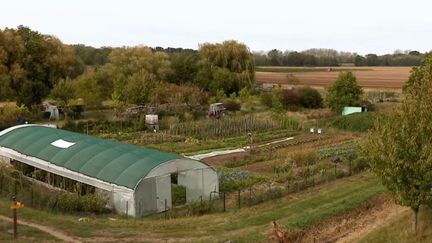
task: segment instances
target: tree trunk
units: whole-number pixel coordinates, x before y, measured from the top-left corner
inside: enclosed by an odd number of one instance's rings
[[[417,233],[417,222],[419,207],[415,207],[413,208],[412,209],[413,212],[412,217],[412,233],[415,234]]]

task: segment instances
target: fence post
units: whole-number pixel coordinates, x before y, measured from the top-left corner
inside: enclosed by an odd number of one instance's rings
[[[141,216],[141,202],[139,202],[138,207],[139,205],[138,211],[138,215]]]
[[[33,184],[31,184],[31,206],[33,207],[34,193],[33,188]]]
[[[239,189],[238,192],[238,207],[240,210],[241,206],[241,200],[240,196],[241,196],[240,193],[241,195],[241,191]]]
[[[226,212],[226,199],[225,192],[223,192],[223,211]]]
[[[249,190],[249,206],[253,205],[252,204],[252,187],[250,187]]]
[[[165,199],[164,202],[164,207],[165,211],[164,209],[165,216],[165,219],[167,219],[167,199]]]
[[[349,175],[352,175],[351,166],[351,160],[349,160],[348,164],[349,162]]]
[[[126,201],[126,218],[128,218],[128,201]]]
[[[336,168],[337,164],[335,162],[334,165],[334,170],[335,180],[336,178]]]

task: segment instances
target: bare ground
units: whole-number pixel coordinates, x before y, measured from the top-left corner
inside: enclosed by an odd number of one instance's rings
[[[296,242],[338,242],[342,243],[349,242],[355,242],[375,229],[392,221],[392,219],[396,218],[409,209],[395,204],[391,197],[387,195],[383,195],[366,203],[361,206],[342,215],[325,221],[309,229],[303,231],[293,232],[290,238]]]

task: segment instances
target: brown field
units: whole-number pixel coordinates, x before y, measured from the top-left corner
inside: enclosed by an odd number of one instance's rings
[[[361,68],[357,68],[353,72],[357,79],[358,83],[364,88],[373,89],[387,89],[400,90],[409,77],[411,67],[366,67],[365,70],[357,70]],[[327,87],[336,79],[341,69],[345,69],[338,66],[336,71],[327,71],[297,72],[293,74],[299,79],[299,84],[304,85],[322,87]],[[288,85],[286,75],[287,77],[287,72],[256,72],[256,79],[258,83],[263,84],[265,88],[273,84],[277,84]]]

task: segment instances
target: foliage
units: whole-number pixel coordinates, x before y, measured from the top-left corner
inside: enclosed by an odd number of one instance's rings
[[[67,118],[70,113],[72,112],[71,107],[71,100],[75,97],[74,92],[73,85],[69,79],[65,79],[67,80],[60,80],[53,88],[50,95],[54,100],[57,105],[62,108],[66,118]]]
[[[106,206],[108,201],[105,197],[93,194],[89,194],[81,196],[76,193],[72,193],[64,191],[48,189],[36,183],[33,183],[26,178],[23,177],[22,173],[7,167],[0,165],[0,195],[5,195],[10,196],[15,195],[26,205],[27,205],[51,211],[57,211],[73,213],[79,212],[102,213],[107,212]]]
[[[299,102],[303,107],[308,108],[318,108],[322,107],[322,102],[323,100],[319,92],[315,89],[308,87],[302,87],[297,90]]]
[[[180,52],[182,53],[175,53],[171,58],[171,63],[172,73],[170,77],[169,76],[169,81],[176,84],[185,84],[192,83],[195,79],[198,72],[199,64],[198,66],[199,60],[199,56],[194,53]]]
[[[360,104],[361,100],[361,96],[363,92],[362,88],[358,85],[355,77],[352,72],[341,72],[335,82],[328,88],[326,98],[326,102],[327,106],[331,108],[334,111],[340,112],[346,106],[355,106]]]
[[[432,59],[428,58],[427,64],[418,69],[414,69],[410,80],[410,84],[406,90],[405,99],[401,107],[395,110],[388,116],[379,117],[374,127],[369,133],[362,145],[362,155],[371,162],[371,167],[374,172],[381,177],[383,183],[396,197],[398,203],[412,208],[414,214],[412,228],[415,233],[416,229],[416,221],[417,215],[420,205],[430,202],[432,198],[432,193],[430,186],[432,183],[432,129],[430,125],[432,122],[432,93],[431,70],[426,67],[432,63]]]
[[[344,116],[338,117],[334,119],[332,119],[328,122],[328,126],[343,130],[355,132],[366,132],[373,127],[375,119],[379,116],[377,113],[373,112],[363,112],[361,113],[355,113]]]
[[[19,105],[23,104],[29,108],[34,104],[38,104],[49,94],[49,90],[61,79],[70,78],[74,78],[84,71],[84,67],[80,59],[76,56],[71,47],[62,44],[57,38],[47,35],[43,35],[24,26],[20,26],[16,29],[8,29],[0,30],[0,86],[5,89],[1,93],[0,100],[7,98],[16,100]]]
[[[0,130],[2,130],[11,126],[13,126],[17,124],[17,119],[20,115],[27,118],[31,116],[31,115],[28,109],[24,106],[18,107],[14,104],[7,104],[1,107],[0,105]]]
[[[284,90],[280,90],[280,101],[284,108],[287,109],[294,109],[300,104],[299,101],[299,97],[295,89],[291,89],[287,90],[288,89],[282,89]]]
[[[262,132],[281,129],[285,129],[293,131],[297,131],[301,128],[301,124],[297,121],[284,116],[280,116],[275,119],[270,116],[261,117],[256,115],[246,115],[242,116],[227,116],[220,119],[209,119],[171,124],[168,133],[176,135],[183,135],[201,139],[221,139],[236,136],[246,136],[247,132],[251,131],[253,133],[258,132]]]
[[[171,189],[172,199],[172,204],[175,205],[181,205],[186,203],[186,187],[178,185],[172,185]]]
[[[159,83],[153,91],[151,95],[151,103],[156,105],[159,104],[168,104],[172,105],[185,104],[191,111],[202,105],[208,104],[208,94],[196,86],[190,85],[179,85],[173,84]]]
[[[230,94],[234,92],[238,93],[243,87],[251,87],[254,81],[255,69],[254,59],[247,46],[241,43],[234,41],[225,41],[222,43],[212,44],[208,43],[202,44],[199,49],[200,59],[200,67],[197,75],[196,82],[200,87],[213,93],[215,93],[221,89],[227,94]]]
[[[94,48],[96,47],[86,46],[82,44],[78,44],[76,45],[71,45],[71,46],[74,50],[76,55],[83,61],[85,65],[92,65],[101,66],[107,63],[108,61],[108,57],[112,50],[112,48],[108,47]]]
[[[253,176],[248,172],[236,169],[232,169],[224,168],[218,171],[219,179],[219,190],[222,192],[229,192],[247,188],[258,183],[263,182],[262,178],[255,177]]]
[[[227,100],[226,98],[223,102],[224,107],[229,111],[239,111],[241,108],[241,103],[235,99],[229,98]]]
[[[87,108],[96,108],[100,107],[103,99],[102,89],[100,85],[98,83],[96,78],[92,75],[83,75],[73,81],[73,90],[75,94],[76,97],[82,99]]]
[[[272,108],[272,97],[273,97],[271,93],[269,92],[261,92],[260,96],[260,100],[261,104],[262,104],[270,108],[271,106]]]

